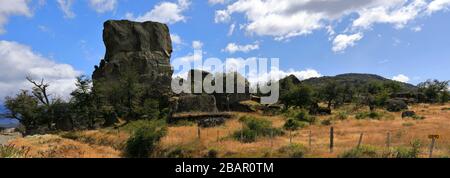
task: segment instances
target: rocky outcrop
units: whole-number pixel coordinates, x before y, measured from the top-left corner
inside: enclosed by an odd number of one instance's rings
[[[184,96],[181,96],[175,99],[172,103],[172,109],[173,113],[179,113],[198,112],[206,112],[213,113],[218,112],[218,110],[216,106],[216,100],[214,96],[210,95],[188,95]]]
[[[386,101],[386,109],[390,112],[400,112],[400,111],[408,109],[408,106],[405,101],[397,99],[390,99]]]
[[[92,77],[94,82],[100,80],[115,82],[119,76],[130,71],[136,72],[139,76],[139,82],[147,86],[156,97],[167,96],[171,94],[171,79],[173,70],[170,64],[170,59],[172,51],[172,47],[169,30],[166,24],[154,22],[145,22],[141,23],[124,20],[117,21],[113,20],[109,20],[104,23],[103,37],[106,50],[105,58],[101,61],[99,66],[96,66]]]
[[[222,79],[224,82],[223,89],[223,93],[214,93],[217,102],[217,106],[220,111],[231,111],[235,110],[232,108],[237,108],[241,107],[240,102],[243,101],[250,100],[252,99],[250,91],[250,84],[248,80],[237,72],[233,72],[235,73],[221,74],[216,74],[215,78],[216,77],[223,77]],[[234,88],[233,92],[227,92],[226,83],[226,77],[233,77],[234,76]],[[243,88],[245,92],[240,92],[237,88]]]

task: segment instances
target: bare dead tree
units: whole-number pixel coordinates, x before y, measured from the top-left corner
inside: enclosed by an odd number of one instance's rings
[[[49,107],[51,105],[49,97],[51,96],[47,93],[47,91],[48,87],[50,86],[49,83],[45,83],[43,77],[40,82],[38,82],[34,80],[29,76],[27,76],[26,79],[31,83],[34,85],[32,93],[41,103]]]

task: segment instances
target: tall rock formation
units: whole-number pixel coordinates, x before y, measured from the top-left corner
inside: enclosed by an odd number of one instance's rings
[[[118,21],[114,20],[109,20],[104,23],[103,38],[106,49],[105,57],[101,61],[99,66],[95,66],[95,70],[92,77],[94,81],[102,80],[108,82],[112,82],[116,81],[118,77],[127,72],[132,71],[138,74],[139,78],[139,82],[150,88],[153,96],[157,97],[166,96],[170,96],[171,90],[171,82],[173,70],[170,64],[170,59],[172,51],[172,44],[168,26],[164,24],[155,22],[144,22],[142,23],[123,20]]]

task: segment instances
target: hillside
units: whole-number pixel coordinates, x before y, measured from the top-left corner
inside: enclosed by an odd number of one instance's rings
[[[293,84],[304,84],[309,85],[315,88],[320,88],[324,86],[330,82],[336,82],[340,85],[349,85],[353,88],[358,88],[366,84],[374,82],[383,83],[387,83],[392,82],[400,85],[403,91],[413,91],[417,90],[417,87],[411,84],[405,83],[400,82],[388,79],[377,75],[371,74],[365,74],[350,73],[346,74],[343,74],[335,76],[328,76],[317,78],[313,78],[301,81],[300,81],[293,76],[289,76],[285,78],[280,81],[281,86],[288,81],[292,81]]]

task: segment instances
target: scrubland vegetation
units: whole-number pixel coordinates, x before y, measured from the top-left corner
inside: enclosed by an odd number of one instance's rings
[[[357,87],[335,82],[328,82],[322,86],[312,86],[305,84],[280,81],[282,87],[279,107],[266,106],[252,103],[253,112],[230,112],[231,117],[221,125],[201,128],[196,121],[182,120],[174,123],[168,122],[170,115],[170,107],[164,98],[147,97],[147,90],[136,81],[133,74],[129,74],[115,87],[100,84],[92,85],[91,81],[83,76],[78,79],[77,88],[69,101],[49,97],[46,89],[48,85],[43,80],[39,82],[29,79],[34,86],[31,92],[23,91],[17,95],[6,99],[6,107],[11,111],[8,115],[19,120],[24,127],[21,131],[25,137],[9,141],[9,145],[0,147],[0,157],[135,157],[204,158],[221,157],[275,157],[304,158],[325,157],[354,158],[421,158],[428,157],[429,142],[428,135],[435,134],[440,135],[433,153],[434,157],[448,157],[450,153],[450,119],[447,87],[449,82],[428,81],[418,85],[417,91],[407,91],[413,98],[400,98],[395,96],[403,89],[399,84],[390,82],[380,83],[374,82],[361,85]],[[334,148],[330,150],[330,127],[334,127]]]

